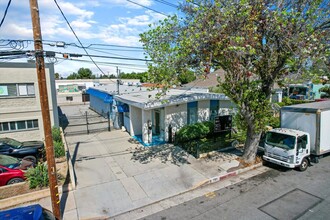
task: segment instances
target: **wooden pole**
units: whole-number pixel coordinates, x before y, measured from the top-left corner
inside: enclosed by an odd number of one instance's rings
[[[46,155],[48,167],[49,183],[51,197],[52,209],[54,215],[57,219],[61,218],[59,202],[60,204],[58,189],[56,169],[54,154],[53,140],[51,126],[47,88],[46,78],[45,73],[45,66],[43,54],[42,38],[40,25],[39,10],[37,0],[30,0],[30,7],[32,22],[33,34],[35,51],[36,63],[40,101],[43,123],[44,132],[45,140]]]

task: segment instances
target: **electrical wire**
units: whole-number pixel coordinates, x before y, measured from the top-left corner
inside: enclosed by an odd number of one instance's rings
[[[0,29],[4,21],[8,11],[8,9],[11,3],[11,0],[9,0],[7,6],[5,10],[4,15],[2,19],[0,25]]]
[[[95,62],[91,56],[89,56],[89,54],[87,50],[85,50],[87,49],[83,47],[83,45],[80,40],[76,34],[73,29],[63,12],[59,5],[58,6],[57,0],[54,0],[54,1],[62,15],[65,20],[73,33],[76,38],[80,44],[83,48],[85,52],[90,58],[90,59],[102,74],[105,74],[102,70]]]
[[[135,2],[130,0],[125,0],[131,3],[135,4],[139,6],[147,9],[155,12],[161,14],[165,16],[169,16],[163,13],[148,7]]]
[[[112,66],[117,67],[115,66],[125,67],[127,69],[147,70],[147,67],[146,67],[142,65],[135,64],[119,63],[105,62],[95,61],[98,63],[107,66]],[[83,62],[86,63],[93,63],[89,60],[73,59],[67,59],[59,57],[57,57],[58,60],[62,60],[62,62],[67,61]]]
[[[103,58],[117,59],[124,60],[140,61],[151,61],[153,60],[149,60],[138,58],[134,58],[118,57],[108,56],[88,54],[87,56],[92,57]],[[61,54],[67,54],[71,55],[70,54],[78,56],[86,56],[85,54],[68,53],[61,52],[56,52],[54,53]]]
[[[154,0],[156,1],[163,4],[170,6],[174,8],[178,8],[178,6],[167,1],[163,0]]]

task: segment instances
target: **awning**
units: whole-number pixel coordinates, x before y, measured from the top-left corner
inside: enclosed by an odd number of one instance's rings
[[[118,112],[129,112],[129,106],[126,104],[122,104],[124,105],[119,105],[117,106]]]
[[[96,97],[104,101],[104,103],[111,103],[113,102],[113,98],[112,95],[109,94],[92,88],[90,88],[86,90],[86,93],[91,95],[92,96]]]

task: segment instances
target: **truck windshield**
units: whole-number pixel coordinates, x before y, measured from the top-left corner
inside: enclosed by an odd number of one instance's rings
[[[294,149],[295,144],[296,140],[296,137],[290,135],[273,132],[268,132],[266,135],[266,144],[272,145],[278,147],[285,149]]]

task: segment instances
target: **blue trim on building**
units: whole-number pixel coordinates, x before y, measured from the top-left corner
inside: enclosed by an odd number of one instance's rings
[[[96,97],[104,101],[104,103],[112,103],[113,101],[113,96],[107,93],[102,92],[98,90],[91,88],[90,88],[86,90],[86,93],[91,95],[92,96]]]
[[[126,104],[122,104],[124,105],[119,105],[117,106],[118,112],[129,112],[129,106]]]

